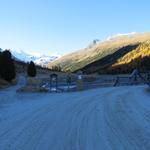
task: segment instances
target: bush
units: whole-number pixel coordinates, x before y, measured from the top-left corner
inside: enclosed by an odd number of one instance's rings
[[[61,67],[59,66],[52,66],[51,70],[54,71],[61,72]]]
[[[10,82],[11,81],[16,77],[16,74],[14,62],[12,58],[12,56],[9,50],[6,50],[0,54],[0,74],[3,79]]]
[[[35,65],[33,61],[31,61],[28,66],[27,71],[28,76],[33,77],[37,76],[36,75],[36,69]]]
[[[2,59],[1,61],[2,57],[1,59],[2,55],[2,52],[0,52],[0,78],[1,76],[2,64]]]

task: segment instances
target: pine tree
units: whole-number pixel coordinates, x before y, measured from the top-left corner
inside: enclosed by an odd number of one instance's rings
[[[36,75],[36,69],[35,65],[33,61],[31,61],[28,66],[27,70],[28,76],[33,77],[37,76]]]
[[[1,58],[2,52],[0,52],[0,78],[1,76],[2,64]]]
[[[16,74],[14,62],[12,58],[12,56],[9,50],[5,50],[5,51],[1,53],[0,60],[0,71],[1,69],[0,73],[1,77],[7,81],[9,81],[9,82],[16,77]]]

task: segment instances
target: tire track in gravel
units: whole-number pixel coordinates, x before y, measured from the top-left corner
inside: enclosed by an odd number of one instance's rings
[[[29,111],[25,112],[25,110],[19,110],[17,116],[11,121],[9,121],[10,116],[3,121],[3,125],[0,125],[0,129],[3,129],[0,132],[0,147],[2,146],[4,150],[51,150],[97,150],[101,149],[106,150],[127,150],[146,150],[150,149],[150,133],[145,131],[147,130],[143,127],[145,126],[140,123],[142,117],[147,124],[149,123],[148,116],[149,113],[148,106],[146,110],[144,106],[145,105],[141,106],[139,100],[135,97],[135,93],[133,93],[127,89],[116,93],[116,90],[121,90],[121,88],[115,88],[100,92],[98,90],[90,92],[90,94],[86,96],[87,92],[65,95],[58,95],[53,96],[54,100],[48,101],[47,98],[51,95],[44,96],[40,98],[45,102],[41,103],[39,101],[35,101],[36,105]],[[12,126],[8,125],[4,127],[2,126],[8,123],[12,123]],[[136,114],[138,116],[136,119]]]
[[[24,130],[28,130],[33,123],[37,121],[38,121],[38,117],[40,116],[44,116],[45,113],[47,113],[47,110],[50,111],[53,109],[55,108],[53,107],[59,107],[57,106],[56,105],[56,104],[48,106],[47,105],[46,103],[45,106],[39,107],[41,108],[36,109],[33,111],[28,112],[27,116],[25,111],[25,115],[26,116],[22,115],[22,113],[18,115],[17,120],[14,120],[17,118],[14,118],[13,122],[10,121],[11,124],[12,122],[12,126],[10,128],[6,127],[5,127],[1,130],[2,132],[0,135],[1,142],[0,143],[2,143],[2,139],[7,139],[7,137],[11,137],[12,133],[17,132],[14,134],[18,133],[19,137],[23,132],[27,132]],[[16,140],[18,136],[16,134],[16,137],[13,137],[14,141]],[[14,129],[17,128],[17,130]],[[9,142],[12,143],[14,142]]]
[[[128,147],[129,145],[130,149],[136,149],[145,150],[150,149],[150,142],[149,144],[150,134],[149,134],[146,132],[145,131],[143,127],[142,127],[138,124],[137,123],[135,116],[134,117],[126,111],[127,109],[126,104],[127,102],[130,103],[131,108],[130,109],[134,108],[140,110],[140,108],[136,108],[136,106],[135,101],[133,104],[128,101],[130,100],[134,101],[135,97],[134,97],[133,93],[129,92],[125,92],[125,93],[115,95],[116,99],[116,100],[114,103],[114,104],[107,98],[106,104],[105,105],[105,109],[107,109],[107,111],[105,111],[105,119],[108,131],[109,132],[108,134],[109,136],[111,132],[113,133],[109,139],[110,139],[110,143],[115,150],[120,148],[116,147],[116,145],[119,145],[120,142],[122,146],[121,149],[128,149],[127,145]],[[116,140],[115,144],[114,145],[115,138]],[[127,98],[130,97],[130,99]],[[128,97],[125,96],[127,95]]]

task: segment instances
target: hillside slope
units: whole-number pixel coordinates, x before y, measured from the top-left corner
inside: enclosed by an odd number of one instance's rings
[[[137,68],[141,71],[145,71],[150,70],[150,41],[146,41],[148,42],[143,42],[135,45],[131,45],[124,47],[120,49],[114,53],[105,57],[90,64],[86,66],[81,69],[83,72],[88,74],[91,73],[101,73],[99,74],[106,73],[126,73],[130,73],[136,68]]]
[[[64,71],[69,71],[67,70],[74,71],[81,70],[85,70],[84,68],[93,63],[93,64],[98,61],[106,58],[106,57],[110,58],[107,60],[113,60],[111,63],[109,62],[104,63],[104,65],[112,65],[112,62],[115,63],[114,61],[116,61],[121,57],[131,51],[135,49],[142,43],[146,42],[150,40],[150,33],[137,33],[135,34],[119,36],[114,37],[102,42],[100,42],[91,47],[88,47],[84,49],[78,51],[67,55],[62,57],[59,59],[51,63],[49,63],[48,67],[50,68],[53,66],[61,66]],[[116,58],[115,59],[111,56],[114,56],[115,53],[118,53]],[[92,69],[94,66],[95,65],[92,65]],[[92,73],[93,73],[93,71],[89,72]],[[97,71],[97,69],[94,70]]]

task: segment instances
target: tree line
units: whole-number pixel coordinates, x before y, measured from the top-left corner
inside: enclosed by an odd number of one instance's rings
[[[14,79],[16,78],[16,67],[14,62],[14,58],[13,60],[12,55],[10,51],[8,50],[4,50],[6,51],[0,52],[0,78],[1,78],[9,82],[10,82]],[[33,77],[37,76],[36,75],[36,67],[34,63],[34,62],[31,61],[28,65],[27,72],[28,76]]]
[[[9,50],[4,50],[6,51],[0,52],[0,77],[5,80],[10,82],[11,81],[16,77],[16,71],[14,61],[11,54]]]
[[[14,79],[16,78],[17,67],[15,66],[15,62],[11,53],[9,50],[6,50],[2,52],[0,50],[0,78],[1,78],[9,82],[10,82]],[[32,61],[31,60],[28,64],[27,69],[27,73],[29,77],[35,77],[37,73],[36,68],[39,66],[35,66],[34,62]],[[53,66],[51,69],[51,71],[54,71],[61,72],[61,67],[59,66]],[[23,65],[24,67],[24,64]]]

